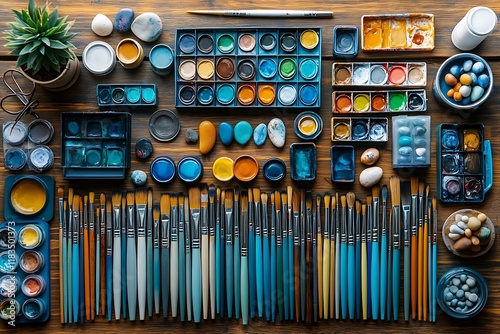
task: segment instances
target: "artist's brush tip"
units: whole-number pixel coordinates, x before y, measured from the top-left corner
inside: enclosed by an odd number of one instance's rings
[[[252,187],[253,197],[254,202],[260,202],[260,188],[256,187],[254,187],[253,189]]]
[[[170,204],[170,194],[166,193],[160,195],[160,210],[162,214],[170,214],[171,205]]]
[[[356,202],[356,211],[359,212],[361,211],[362,204],[361,200],[357,199]]]
[[[275,191],[275,206],[278,211],[281,207],[281,195],[279,191]],[[295,198],[294,200],[294,202],[293,204],[295,209]]]
[[[362,215],[366,215],[366,206],[367,208],[366,204],[362,204],[361,209],[361,211]]]
[[[266,192],[262,192],[261,195],[261,200],[262,204],[267,204],[268,200],[268,194]]]
[[[95,193],[93,192],[89,192],[89,201],[90,203],[94,203],[95,195]]]
[[[378,198],[380,195],[380,191],[381,189],[379,184],[378,183],[372,187],[372,195],[374,198]]]
[[[231,190],[226,190],[225,193],[225,199],[224,204],[226,208],[232,208],[233,206],[233,191]]]
[[[147,190],[144,188],[140,188],[142,189],[136,189],[135,194],[135,200],[136,204],[143,205],[147,204]]]
[[[373,200],[372,196],[367,196],[366,201],[367,206],[371,206],[373,201]]]
[[[74,211],[78,211],[79,209],[80,200],[80,196],[78,195],[74,195],[73,198],[73,209]]]
[[[101,193],[100,196],[100,205],[105,205],[106,201],[106,197],[104,193]]]
[[[340,198],[341,204],[344,208],[345,207],[347,203],[346,200],[346,196],[344,195],[343,194]]]
[[[113,206],[120,206],[122,201],[122,193],[117,191],[116,191],[112,193],[112,202]]]
[[[430,185],[426,185],[426,187],[425,191],[426,197],[429,197],[430,191]]]
[[[58,190],[58,198],[61,199],[64,197],[64,189],[63,187],[59,187]]]
[[[160,216],[160,204],[159,202],[155,202],[153,206],[153,219],[155,220],[159,220]]]
[[[172,207],[177,207],[178,205],[179,199],[178,195],[179,196],[177,192],[172,192],[170,199],[170,202]]]
[[[189,204],[191,209],[198,209],[200,208],[201,194],[200,188],[198,186],[194,186],[189,188]]]

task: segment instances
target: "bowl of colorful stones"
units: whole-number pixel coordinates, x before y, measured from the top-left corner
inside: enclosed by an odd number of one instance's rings
[[[473,269],[466,267],[457,267],[446,272],[440,279],[437,285],[437,300],[440,307],[445,313],[452,317],[459,319],[469,319],[479,314],[486,304],[488,296],[488,289],[487,284],[483,276]]]
[[[435,97],[439,103],[454,110],[461,111],[469,111],[478,108],[489,96],[493,87],[493,77],[491,68],[487,62],[479,56],[471,53],[461,53],[453,56],[444,61],[438,70],[433,85],[433,92]]]
[[[477,257],[486,253],[493,245],[495,237],[495,229],[493,223],[484,213],[471,209],[462,209],[451,214],[447,219],[443,225],[442,232],[442,238],[447,248],[456,255],[468,258]]]

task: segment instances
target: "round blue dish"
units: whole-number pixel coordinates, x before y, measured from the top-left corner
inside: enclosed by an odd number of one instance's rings
[[[321,133],[323,128],[323,124],[322,119],[316,112],[310,111],[304,111],[296,116],[294,123],[294,130],[296,135],[300,138],[306,140],[313,140],[317,138]],[[308,129],[312,126],[315,128],[308,132]],[[310,125],[306,127],[306,123]]]
[[[192,156],[185,156],[178,161],[177,168],[177,174],[181,180],[187,183],[194,183],[200,181],[203,175],[203,166],[201,161],[199,158]]]
[[[270,182],[278,182],[283,180],[286,174],[286,165],[284,161],[278,158],[270,158],[263,164],[262,171],[265,179]]]
[[[173,159],[167,156],[162,156],[155,158],[152,162],[150,166],[150,173],[152,178],[156,181],[160,183],[167,183],[173,179],[176,173],[176,167],[175,163]]]

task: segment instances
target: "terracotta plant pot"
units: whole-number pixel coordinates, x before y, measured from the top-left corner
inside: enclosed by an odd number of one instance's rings
[[[53,91],[63,91],[69,88],[78,80],[80,73],[80,65],[78,60],[75,56],[75,60],[69,60],[64,70],[60,74],[59,76],[49,81],[41,81],[33,78],[20,68],[20,69],[30,80],[34,82],[38,85],[48,90]]]

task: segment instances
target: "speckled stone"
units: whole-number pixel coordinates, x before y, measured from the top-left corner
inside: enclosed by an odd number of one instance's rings
[[[147,175],[144,171],[140,170],[134,170],[131,174],[131,179],[134,185],[139,186],[143,186],[146,184],[147,180]]]
[[[241,144],[239,145],[244,145],[248,143],[248,141],[252,138],[253,130],[251,124],[246,121],[240,121],[235,125],[234,130],[234,137],[237,143]]]
[[[190,144],[194,144],[198,142],[199,138],[198,133],[194,130],[189,128],[189,129],[186,130],[185,135],[185,139],[186,143]]]
[[[267,131],[268,129],[268,135],[270,140],[276,147],[281,148],[284,146],[286,137],[286,128],[282,120],[278,118],[273,118],[268,124]]]
[[[267,128],[266,124],[262,123],[260,123],[254,130],[253,134],[253,138],[254,142],[257,146],[261,146],[264,144],[267,137]]]
[[[226,122],[222,122],[219,126],[219,137],[223,145],[227,146],[231,145],[234,139],[234,129],[232,125],[230,123]]]
[[[130,30],[134,17],[134,12],[132,9],[128,8],[122,8],[116,15],[114,21],[114,27],[117,31],[121,32],[125,32],[129,30]]]
[[[162,32],[162,22],[160,18],[157,14],[150,12],[146,12],[136,17],[132,23],[131,28],[132,31],[135,36],[145,42],[153,42],[157,40],[160,36]]]

